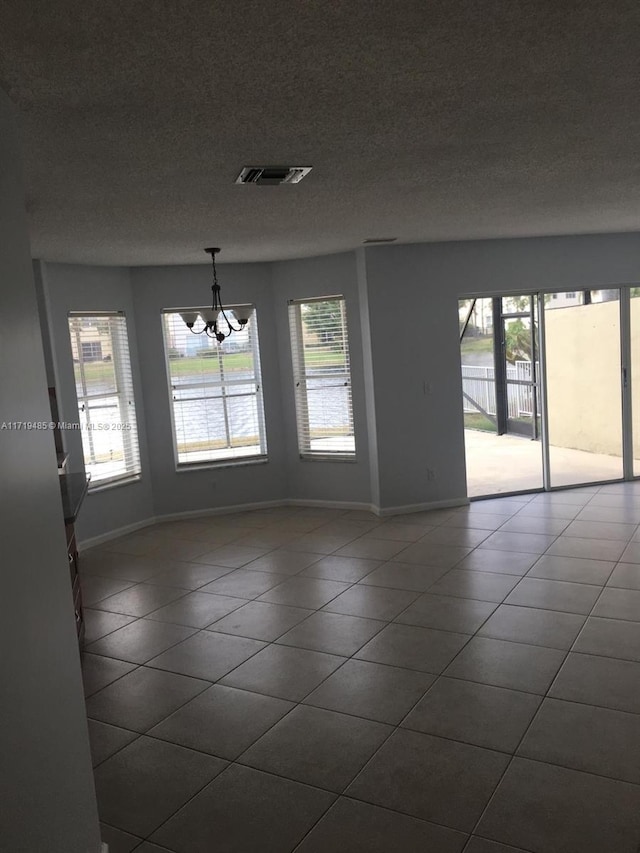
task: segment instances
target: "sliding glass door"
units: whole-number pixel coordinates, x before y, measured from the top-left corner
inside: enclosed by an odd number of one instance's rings
[[[640,404],[632,406],[632,385],[640,383],[640,287],[492,296],[460,301],[462,382],[464,400],[468,495],[477,496],[590,484],[640,476]]]

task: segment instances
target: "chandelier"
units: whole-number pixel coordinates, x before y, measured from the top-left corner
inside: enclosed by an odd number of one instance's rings
[[[220,248],[205,248],[205,252],[211,255],[213,280],[212,287],[212,308],[198,312],[185,312],[180,314],[188,329],[195,334],[206,334],[209,338],[216,339],[220,344],[234,332],[239,332],[243,330],[248,322],[248,318],[241,316],[236,316],[239,309],[233,310],[225,309],[220,298],[220,285],[218,284],[215,258],[216,254],[220,252]],[[204,324],[202,328],[196,329],[195,325],[200,316]],[[222,318],[225,323],[228,331],[224,332],[219,324]],[[237,320],[239,325],[235,326],[231,321],[228,315]]]

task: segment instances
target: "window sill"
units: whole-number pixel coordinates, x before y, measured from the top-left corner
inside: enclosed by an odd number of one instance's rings
[[[140,474],[112,481],[104,482],[97,482],[89,485],[88,492],[89,495],[111,490],[116,488],[133,484],[141,481],[142,478]]]
[[[357,462],[357,458],[355,454],[348,455],[344,454],[325,454],[320,453],[316,454],[299,454],[300,460],[306,462],[324,462],[353,463]]]
[[[209,462],[187,463],[176,464],[175,472],[180,474],[206,470],[245,467],[268,463],[268,456],[255,457],[243,459],[214,461]]]

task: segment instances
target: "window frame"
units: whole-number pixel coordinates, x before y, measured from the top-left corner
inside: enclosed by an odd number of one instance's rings
[[[95,472],[89,471],[91,477],[87,490],[94,492],[139,481],[142,477],[140,445],[128,323],[125,311],[68,311],[67,320],[71,350],[78,429],[82,432],[80,415],[84,414],[87,424],[91,423],[91,401],[117,397],[120,423],[131,423],[131,429],[116,431],[122,437],[125,471],[108,476],[96,477]],[[82,333],[104,321],[121,320],[121,328],[108,328],[115,385],[115,391],[96,394],[87,394],[84,366],[104,361],[104,357],[97,360],[92,358],[87,361],[83,354],[83,343],[81,339]],[[84,392],[79,396],[75,373],[75,361],[73,357],[74,331],[76,336],[77,360]],[[81,444],[85,471],[93,464],[86,459],[84,438],[81,434]],[[132,406],[133,417],[122,417],[128,406]],[[72,330],[72,320],[80,320],[79,329]],[[127,364],[122,363],[121,357],[126,358]],[[87,430],[87,436],[91,436],[92,431]],[[120,339],[114,339],[114,332]]]
[[[239,309],[248,309],[250,350],[253,361],[253,378],[249,384],[255,384],[257,392],[247,395],[257,398],[257,418],[260,453],[251,455],[186,461],[180,461],[174,401],[173,397],[174,387],[172,382],[167,334],[167,325],[164,319],[167,315],[207,311],[211,308],[202,306],[196,307],[165,308],[161,310],[161,325],[171,427],[175,472],[179,473],[216,468],[222,468],[261,464],[268,462],[268,449],[260,352],[259,335],[256,306],[252,303],[239,303],[232,305],[225,305],[225,311],[230,312]],[[194,383],[192,387],[196,388],[205,385],[224,388],[227,383],[220,381],[208,383]],[[228,424],[227,403],[228,398],[224,393],[222,397],[225,416],[225,424]],[[248,384],[247,380],[229,380],[229,385],[238,384]],[[221,345],[215,344],[217,349]]]
[[[355,422],[353,403],[353,386],[351,366],[351,348],[348,319],[347,300],[342,293],[316,297],[287,300],[294,400],[299,458],[304,461],[335,462],[357,462],[357,448]],[[349,363],[344,373],[347,379],[349,411],[353,442],[353,450],[311,450],[311,432],[309,420],[309,409],[308,392],[300,391],[300,384],[309,381],[304,355],[302,306],[321,302],[340,302],[343,321],[343,346]],[[304,442],[308,438],[308,447]]]

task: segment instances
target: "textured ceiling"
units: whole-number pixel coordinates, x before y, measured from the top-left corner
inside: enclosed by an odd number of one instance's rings
[[[0,84],[21,109],[33,254],[49,260],[109,264],[202,263],[202,246],[221,245],[221,261],[285,259],[352,249],[366,238],[394,236],[405,242],[640,229],[640,4],[635,0],[259,0],[5,0],[0,10]],[[300,185],[276,187],[236,186],[233,181],[241,166],[272,163],[314,166]]]

